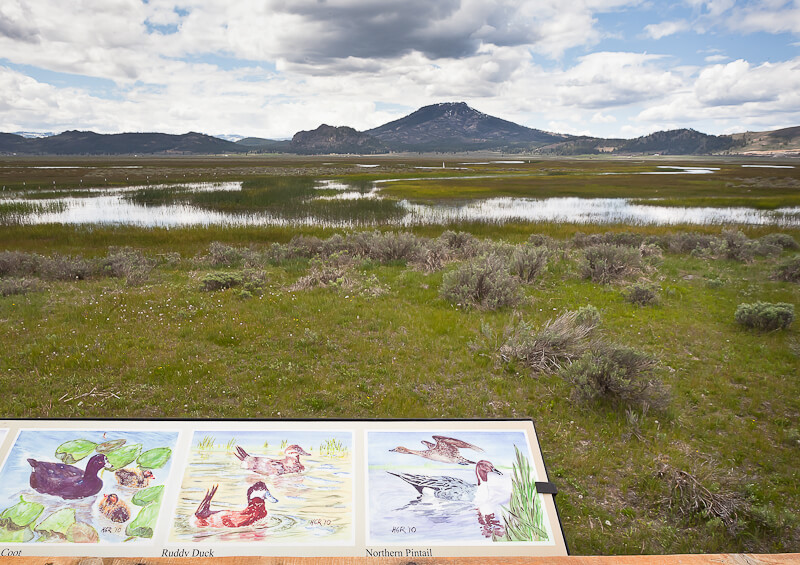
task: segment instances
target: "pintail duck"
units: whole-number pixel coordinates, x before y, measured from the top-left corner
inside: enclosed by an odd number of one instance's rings
[[[300,462],[300,455],[310,456],[311,455],[296,444],[286,448],[284,452],[285,457],[282,459],[273,459],[266,457],[251,456],[244,449],[237,445],[235,449],[235,454],[242,462],[241,467],[263,475],[279,475],[302,472],[305,468]]]
[[[426,489],[430,489],[436,498],[454,501],[465,501],[472,502],[479,498],[486,498],[479,492],[488,488],[487,482],[489,473],[503,475],[489,461],[481,460],[476,465],[477,485],[469,483],[458,478],[446,476],[430,476],[388,472],[402,479],[411,485],[422,495]]]
[[[112,521],[118,523],[124,523],[130,519],[130,511],[126,503],[120,499],[117,494],[111,493],[113,494],[104,495],[99,505],[100,511],[108,518]]]
[[[143,470],[139,468],[133,470],[124,468],[116,470],[115,477],[119,485],[137,488],[141,488],[146,487],[151,479],[155,478],[153,473],[148,469]]]
[[[210,510],[210,503],[219,486],[215,485],[207,493],[195,512],[197,526],[229,527],[233,528],[238,527],[248,526],[266,517],[267,513],[265,505],[265,499],[274,503],[278,502],[270,493],[264,482],[258,481],[247,490],[247,506],[242,510]]]
[[[401,446],[389,451],[417,455],[431,460],[450,463],[457,463],[463,465],[470,465],[476,463],[467,459],[458,452],[459,448],[470,449],[483,452],[483,449],[463,441],[457,439],[444,436],[434,435],[435,444],[425,440],[421,441],[428,449],[423,451],[413,450]]]
[[[32,458],[26,459],[32,468],[30,479],[30,486],[38,492],[56,496],[66,499],[76,499],[85,498],[96,494],[103,488],[103,482],[97,475],[107,462],[105,455],[97,454],[90,458],[84,471],[75,466],[59,463],[38,461]]]

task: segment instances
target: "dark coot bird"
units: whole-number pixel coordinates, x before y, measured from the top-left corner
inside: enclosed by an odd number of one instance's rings
[[[32,458],[26,459],[32,468],[30,479],[30,486],[38,492],[56,496],[66,499],[80,499],[95,495],[103,488],[103,482],[97,475],[107,462],[105,455],[97,454],[90,458],[84,471],[74,466],[61,463],[38,461]]]
[[[209,490],[195,512],[195,522],[196,526],[229,527],[239,527],[248,526],[266,517],[267,513],[265,505],[265,500],[275,503],[279,502],[270,493],[264,482],[258,481],[247,490],[247,507],[242,510],[210,510],[211,501],[217,490],[218,484]]]

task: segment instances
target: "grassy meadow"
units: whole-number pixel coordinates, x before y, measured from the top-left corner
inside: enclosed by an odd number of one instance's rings
[[[0,413],[3,417],[368,418],[531,418],[535,421],[571,553],[800,552],[800,322],[772,331],[752,330],[734,321],[741,303],[786,303],[800,309],[799,228],[731,226],[649,226],[536,223],[482,223],[358,231],[315,226],[142,228],[129,226],[25,225],[0,221]],[[289,203],[315,179],[337,179],[357,185],[383,179],[406,179],[382,184],[382,194],[424,202],[497,196],[555,196],[667,198],[675,205],[796,206],[800,197],[800,169],[745,168],[733,160],[527,160],[523,164],[448,157],[446,170],[413,168],[441,166],[441,158],[240,157],[1,160],[0,178],[7,191],[75,191],[82,187],[220,180],[244,181],[242,192],[188,194],[179,188],[131,194],[143,204],[188,199],[195,205],[220,210],[272,209],[298,214]],[[564,354],[566,345],[549,343],[553,365],[543,369],[533,354],[557,318],[580,309],[594,316],[573,358]],[[627,394],[597,388],[587,397],[582,378],[624,349],[649,360],[630,373],[619,363],[603,375],[632,386]],[[598,174],[653,171],[656,165],[719,166],[712,175]],[[393,200],[388,201],[364,213],[373,219],[392,218]],[[620,253],[620,268],[611,270],[612,257],[593,265],[590,253]],[[474,270],[478,269],[479,293],[469,293]],[[336,218],[353,211],[342,207],[325,212]],[[635,302],[637,288],[647,299]]]

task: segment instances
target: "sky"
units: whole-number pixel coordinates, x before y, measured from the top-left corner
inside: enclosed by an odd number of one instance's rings
[[[766,130],[800,125],[800,0],[568,0],[79,0],[3,0],[0,4],[0,132],[59,132],[75,128],[103,133],[142,132],[229,134],[279,139],[325,124],[365,130],[401,117],[427,104],[463,101],[479,111],[531,127],[561,133],[630,138],[660,130],[687,127],[713,134]]]

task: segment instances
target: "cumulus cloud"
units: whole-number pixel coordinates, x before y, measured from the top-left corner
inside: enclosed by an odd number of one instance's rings
[[[681,79],[672,71],[663,69],[657,64],[663,57],[659,55],[613,52],[599,52],[582,57],[577,65],[564,73],[559,90],[562,104],[585,108],[604,108],[622,106],[660,97],[681,85]]]
[[[647,35],[648,36],[654,39],[659,39],[687,30],[689,27],[689,23],[684,20],[678,20],[674,21],[667,21],[656,24],[652,24],[645,26],[644,30]]]

